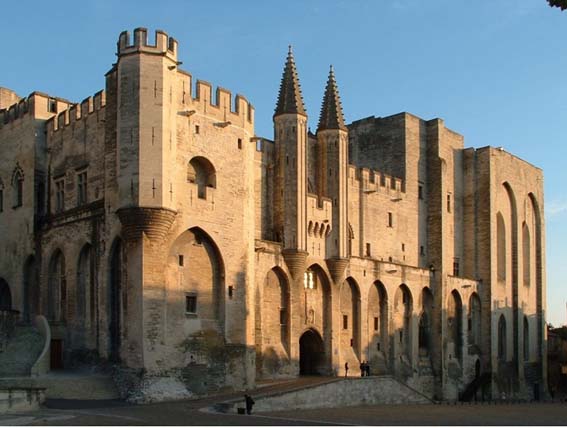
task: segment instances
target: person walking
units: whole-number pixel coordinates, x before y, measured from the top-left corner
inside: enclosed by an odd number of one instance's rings
[[[348,362],[345,362],[345,367],[344,365],[345,371],[345,378],[347,377],[349,368]]]
[[[246,394],[243,396],[245,397],[245,401],[246,411],[247,415],[250,415],[252,410],[252,408],[255,403],[255,402],[250,395]]]
[[[370,377],[370,366],[369,361],[366,361],[365,368],[367,378],[369,375]]]
[[[364,377],[365,373],[365,361],[363,360],[360,365],[361,375],[361,377]]]

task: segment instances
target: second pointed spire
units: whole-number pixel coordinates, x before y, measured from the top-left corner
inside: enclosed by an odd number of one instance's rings
[[[318,127],[318,131],[329,129],[334,129],[347,130],[344,119],[341,102],[335,78],[333,67],[331,66],[323,100]]]

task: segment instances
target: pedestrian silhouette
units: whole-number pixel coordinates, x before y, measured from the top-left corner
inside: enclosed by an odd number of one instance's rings
[[[363,360],[360,365],[361,375],[361,377],[364,377],[365,373],[365,363]]]
[[[250,395],[246,394],[244,395],[245,399],[246,412],[249,416],[251,414],[252,408],[255,403],[255,402]]]
[[[348,367],[348,362],[345,362],[345,378],[347,377],[349,366]]]
[[[370,365],[368,361],[367,360],[365,366],[366,376],[370,376]]]

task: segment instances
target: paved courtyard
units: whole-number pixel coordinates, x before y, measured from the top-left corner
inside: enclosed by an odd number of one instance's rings
[[[219,414],[203,410],[213,402],[205,400],[163,403],[133,406],[118,402],[94,403],[53,402],[49,405],[59,408],[48,408],[34,413],[6,415],[0,416],[0,425],[567,425],[567,403],[492,405],[488,404],[466,405],[388,405],[327,409],[277,412],[251,415]]]

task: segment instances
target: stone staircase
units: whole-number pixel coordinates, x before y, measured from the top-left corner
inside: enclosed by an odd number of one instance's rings
[[[15,326],[15,331],[0,354],[0,378],[30,376],[30,372],[31,368],[37,360],[42,350],[44,345],[42,336],[35,327],[27,325]]]

